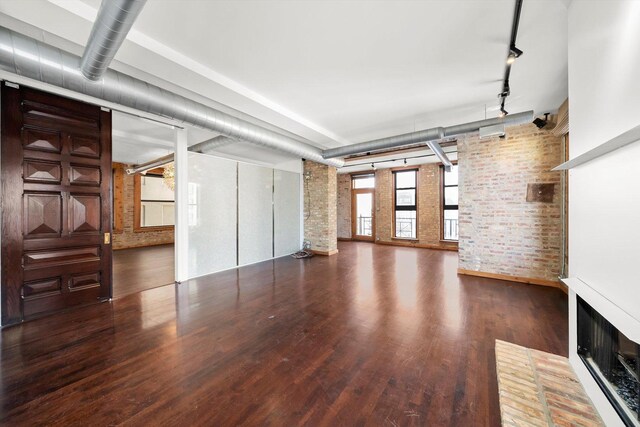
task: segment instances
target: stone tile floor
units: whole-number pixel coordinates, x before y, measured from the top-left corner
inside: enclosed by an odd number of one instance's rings
[[[567,358],[531,349],[502,341],[496,339],[496,359],[502,421],[502,426],[581,426],[586,427],[605,426],[575,375]]]

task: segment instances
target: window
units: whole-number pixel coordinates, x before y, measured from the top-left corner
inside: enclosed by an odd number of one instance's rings
[[[405,170],[394,172],[394,209],[395,237],[413,239],[417,238],[417,170]]]
[[[443,240],[458,240],[458,165],[453,165],[450,172],[448,172],[443,168]]]
[[[373,240],[374,236],[374,207],[375,175],[371,173],[367,174],[352,175],[352,237],[356,239],[369,240]]]
[[[136,176],[136,187],[135,191],[136,197],[136,225],[141,229],[152,227],[172,227],[174,224],[175,200],[174,192],[166,185],[162,176],[148,174],[144,176]]]
[[[352,188],[356,189],[375,188],[375,174],[365,174],[363,175],[352,175]]]

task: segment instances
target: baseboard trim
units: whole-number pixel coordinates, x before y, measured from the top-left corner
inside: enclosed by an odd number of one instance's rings
[[[343,237],[338,237],[337,240],[340,241],[351,241],[353,240],[350,236],[349,238]]]
[[[464,269],[458,268],[457,271],[458,274],[502,280],[541,286],[554,287],[560,289],[566,293],[568,293],[566,286],[562,282],[543,279],[514,276],[509,275],[485,272]]]
[[[457,245],[442,245],[422,244],[409,242],[397,241],[380,241],[382,240],[374,242],[377,244],[392,246],[411,247],[419,248],[424,249],[432,249],[450,251],[458,251]]]
[[[121,247],[117,247],[112,246],[112,251],[117,251],[122,250],[140,248],[151,247],[169,245],[175,246],[175,242],[173,241],[171,242],[157,243],[157,242],[149,244],[138,245]],[[113,245],[113,239],[112,241],[112,245]]]
[[[339,252],[338,249],[327,251],[313,250],[312,248],[311,252],[316,255],[325,256],[331,256],[336,254]]]

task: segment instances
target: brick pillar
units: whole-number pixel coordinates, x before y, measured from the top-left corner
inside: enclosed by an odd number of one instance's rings
[[[304,166],[304,239],[311,241],[311,248],[315,253],[323,255],[332,255],[338,252],[337,245],[337,168],[320,164],[306,160]]]

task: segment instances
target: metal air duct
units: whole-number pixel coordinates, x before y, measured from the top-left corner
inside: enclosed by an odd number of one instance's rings
[[[98,80],[108,68],[113,58],[123,42],[147,0],[102,0],[100,8],[80,62],[80,70],[85,77],[93,81]]]
[[[237,140],[224,136],[220,135],[193,145],[187,148],[190,151],[201,153],[207,153],[218,148],[238,142]]]
[[[434,141],[427,141],[427,145],[440,160],[443,164],[446,172],[451,171],[452,163],[446,154],[438,143]]]
[[[143,173],[149,170],[157,168],[165,165],[174,161],[174,154],[170,154],[165,156],[143,163],[132,168],[126,168],[126,174],[131,175],[138,173]]]
[[[422,142],[435,141],[447,137],[479,131],[481,127],[503,124],[506,126],[512,126],[531,122],[533,118],[533,111],[527,111],[502,117],[488,119],[467,123],[446,127],[439,127],[361,143],[336,148],[328,149],[323,151],[323,156],[327,159],[340,156],[344,156],[368,152],[376,150],[394,148]]]
[[[79,68],[80,58],[67,52],[0,26],[0,69],[24,77],[153,114],[213,131],[227,136],[291,154],[305,159],[335,167],[341,167],[345,164],[343,159],[325,159],[320,149],[222,112],[200,103],[117,71],[108,69],[100,79],[94,82],[84,78]]]

